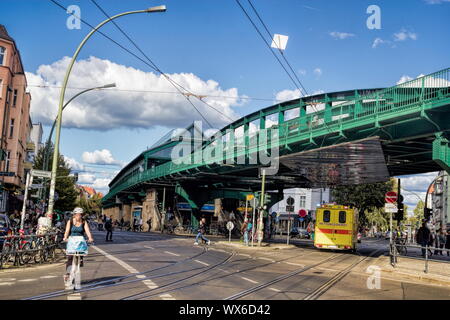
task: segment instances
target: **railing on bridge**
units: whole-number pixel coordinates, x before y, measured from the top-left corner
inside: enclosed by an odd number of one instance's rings
[[[180,159],[181,163],[177,164],[172,161],[133,175],[124,181],[116,184],[105,197],[105,202],[120,191],[144,181],[160,178],[164,176],[214,163],[223,163],[224,160],[245,157],[260,150],[287,145],[292,140],[301,141],[323,136],[332,132],[338,132],[344,128],[357,127],[362,123],[371,122],[377,122],[381,119],[394,118],[413,112],[418,112],[427,107],[431,108],[450,99],[450,67],[441,71],[388,88],[362,95],[356,95],[352,100],[340,102],[328,99],[326,94],[320,95],[325,98],[315,100],[308,97],[299,99],[298,102],[279,107],[270,107],[270,111],[257,113],[247,116],[220,130],[221,136],[220,141],[212,139],[204,144],[202,148]],[[222,137],[227,135],[230,144],[243,139],[243,144],[216,154],[205,152],[206,148],[213,148],[215,143],[222,142]],[[278,134],[275,140],[270,134],[265,139],[266,119],[272,117],[276,115],[283,122],[271,125],[271,129],[277,129]],[[249,130],[251,122],[259,121],[260,125],[258,131]],[[298,114],[295,118],[283,121],[287,112]],[[237,131],[241,132],[243,127],[244,137],[236,136]],[[318,106],[325,109],[317,110]],[[313,108],[316,112],[310,112]],[[202,159],[199,163],[196,159]]]

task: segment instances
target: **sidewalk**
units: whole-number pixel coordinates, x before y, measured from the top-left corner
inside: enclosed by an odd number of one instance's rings
[[[428,273],[424,273],[425,267],[425,260],[402,257],[398,258],[395,267],[390,264],[390,256],[380,256],[375,264],[381,268],[382,272],[387,273],[397,278],[408,280],[417,280],[427,282],[433,284],[446,286],[450,286],[450,263],[434,261],[428,261]]]

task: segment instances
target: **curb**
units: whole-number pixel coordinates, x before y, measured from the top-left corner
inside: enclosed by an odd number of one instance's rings
[[[30,271],[43,269],[57,266],[64,265],[65,262],[63,260],[65,259],[61,259],[61,261],[58,261],[50,263],[45,263],[41,265],[37,264],[29,265],[28,266],[14,267],[4,269],[0,269],[0,276],[4,274],[18,272]]]
[[[409,280],[413,279],[425,282],[432,284],[443,286],[450,286],[450,276],[447,276],[427,273],[422,272],[421,274],[415,272],[413,273],[402,271],[402,269],[398,267],[395,268],[390,265],[389,261],[383,261],[388,259],[385,257],[381,257],[380,255],[379,259],[382,272],[384,272],[406,279],[404,280]]]
[[[293,245],[278,245],[280,244],[275,245],[268,243],[263,242],[260,247],[256,245],[254,246],[247,246],[239,242],[218,241],[216,242],[219,246],[220,245],[235,247],[242,249],[253,250],[263,250],[261,249],[268,250],[266,249],[273,250],[277,250],[290,249],[297,248],[297,246]]]

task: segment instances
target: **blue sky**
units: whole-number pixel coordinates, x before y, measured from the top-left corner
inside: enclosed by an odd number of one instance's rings
[[[384,87],[394,85],[404,76],[412,78],[448,67],[450,16],[450,2],[446,0],[341,0],[252,0],[272,33],[286,34],[290,37],[285,53],[308,92],[326,92],[360,88]],[[234,1],[216,0],[178,0],[144,1],[96,0],[110,14],[162,4],[167,5],[167,12],[129,16],[117,20],[118,24],[137,42],[144,52],[168,74],[193,74],[179,78],[192,88],[204,88],[210,94],[216,93],[231,96],[239,95],[268,99],[239,101],[231,99],[215,100],[213,104],[235,118],[273,104],[278,93],[295,88]],[[150,68],[99,35],[95,35],[82,50],[78,60],[85,61],[85,65],[75,66],[73,79],[68,85],[76,88],[106,84],[95,81],[117,82],[119,91],[113,95],[103,92],[91,92],[69,107],[62,133],[62,153],[82,165],[96,163],[92,179],[103,178],[96,185],[105,185],[109,173],[121,168],[115,165],[128,162],[172,128],[184,126],[200,118],[186,103],[178,115],[170,94],[158,95],[158,122],[153,117],[150,106],[145,114],[137,112],[141,105],[151,106],[154,95],[149,94],[145,101],[127,91],[137,87],[142,73],[151,73]],[[90,30],[85,24],[80,30],[69,30],[66,26],[68,14],[48,0],[1,0],[0,23],[5,25],[19,47],[33,96],[32,107],[34,121],[42,121],[45,126],[44,137],[48,135],[48,125],[57,107],[51,98],[58,93],[57,89],[31,87],[43,83],[57,85],[62,81],[63,57],[72,55],[77,45]],[[65,7],[74,4],[80,6],[82,18],[95,25],[106,17],[88,0],[58,0]],[[374,4],[381,8],[381,30],[369,30],[366,25],[368,6]],[[101,30],[131,50],[137,52],[113,26],[109,25]],[[111,116],[110,125],[94,120],[106,113]],[[106,73],[107,77],[99,71],[113,63],[115,72]],[[204,108],[204,114],[210,119],[218,118],[218,114]],[[240,0],[246,9],[251,10],[246,0]],[[131,112],[129,117],[118,117],[122,113]],[[84,85],[83,78],[86,74],[91,77]],[[105,149],[111,153],[93,153]],[[414,187],[419,191],[426,188],[419,185]],[[69,90],[68,97],[78,90]],[[287,91],[283,97],[296,93]],[[175,90],[168,85],[167,91]],[[84,111],[88,114],[78,118]],[[215,85],[206,81],[215,80]],[[164,84],[158,87],[164,91]],[[111,165],[98,165],[107,162]]]

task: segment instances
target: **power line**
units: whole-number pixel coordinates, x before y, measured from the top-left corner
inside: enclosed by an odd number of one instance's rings
[[[276,42],[275,40],[274,42],[278,49],[281,55],[286,63],[290,69],[292,73],[304,91],[306,95],[309,95],[307,91],[298,77],[296,72],[293,69],[291,65],[285,56],[283,52]],[[272,33],[271,33],[261,17],[252,3],[251,0],[248,0],[248,2],[252,8],[259,20],[264,27],[270,38],[272,37]]]
[[[98,29],[97,32],[133,56],[155,71],[159,73],[163,74],[161,70],[143,59],[113,39]],[[171,79],[168,81],[171,82],[178,91],[187,98],[188,102],[194,107],[194,109],[198,110],[189,99],[188,96],[193,96],[198,98],[198,95],[195,94],[184,88],[188,93],[181,92],[181,90],[177,87],[183,87]],[[201,101],[219,113],[220,113],[231,121],[235,121],[223,113],[199,98],[200,102]],[[92,29],[95,29],[95,27],[80,17],[73,15],[77,18]],[[53,3],[65,11],[68,10],[62,5],[54,0],[49,0]],[[201,113],[199,113],[206,122],[212,127],[210,123],[205,119]]]

